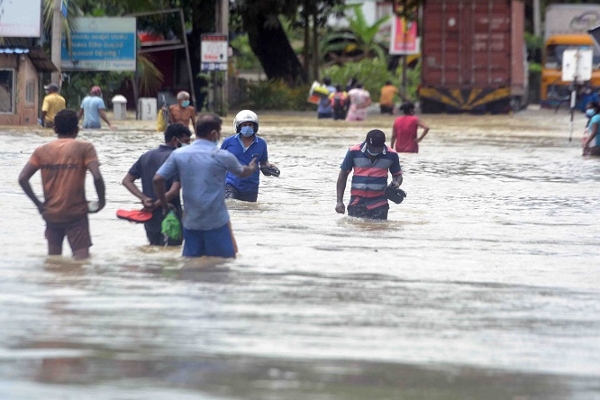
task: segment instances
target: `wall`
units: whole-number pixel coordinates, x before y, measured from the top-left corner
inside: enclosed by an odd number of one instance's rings
[[[23,54],[0,54],[0,68],[9,68],[15,70],[14,89],[12,93],[15,98],[13,113],[0,113],[0,125],[38,125],[38,110],[39,106],[38,89],[38,75],[36,70],[29,58]],[[26,100],[28,82],[29,84],[30,101]]]
[[[23,61],[20,62],[17,83],[17,112],[20,116],[20,125],[38,125],[39,93],[38,75],[37,71],[28,57],[23,56]],[[33,90],[31,100],[33,101],[27,101],[26,96],[26,89],[28,82],[30,86],[30,90]]]

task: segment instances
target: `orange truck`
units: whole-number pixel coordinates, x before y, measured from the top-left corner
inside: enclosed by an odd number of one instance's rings
[[[578,82],[578,84],[585,84],[593,91],[600,91],[600,49],[596,46],[592,36],[587,33],[588,30],[600,25],[600,4],[553,4],[546,6],[545,21],[544,49],[543,53],[540,96],[540,103],[542,107],[555,107],[568,100],[572,89],[572,82],[562,81],[562,61],[564,51],[570,49],[593,49],[593,67],[591,80],[587,82]],[[583,108],[584,97],[579,96],[576,108]]]

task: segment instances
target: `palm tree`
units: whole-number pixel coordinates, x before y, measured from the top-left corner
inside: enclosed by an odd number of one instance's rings
[[[76,17],[81,16],[82,13],[77,0],[70,0],[67,7],[67,13],[61,18],[62,26],[62,34],[65,38],[67,43],[67,48],[70,50],[72,42],[71,39],[71,34],[77,31]],[[43,25],[44,33],[49,39],[52,35],[52,30],[54,11],[54,0],[44,0],[43,17]]]

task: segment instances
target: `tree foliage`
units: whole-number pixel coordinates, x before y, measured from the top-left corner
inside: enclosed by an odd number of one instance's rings
[[[376,57],[384,61],[387,56],[387,47],[377,37],[382,25],[388,21],[390,16],[384,16],[380,18],[372,24],[368,23],[360,4],[347,6],[347,8],[353,9],[353,14],[345,17],[349,24],[349,29],[336,32],[332,32],[325,37],[323,41],[323,53],[340,65],[349,60],[356,61],[369,57]]]

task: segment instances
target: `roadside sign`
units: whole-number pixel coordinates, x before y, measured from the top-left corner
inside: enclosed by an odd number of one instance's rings
[[[223,34],[218,34],[205,34],[201,35],[201,70],[206,71],[223,70],[227,70],[228,54],[228,36]]]
[[[592,76],[593,60],[593,49],[589,48],[572,49],[568,49],[563,52],[562,73],[562,81],[576,81],[580,83],[590,80]]]
[[[136,71],[136,17],[120,17],[103,18],[81,17],[76,19],[77,32],[71,34],[72,45],[71,52],[67,49],[66,38],[62,39],[61,58],[61,66],[62,70],[81,71]]]
[[[407,21],[403,18],[396,16],[394,16],[392,20],[392,28],[391,41],[389,50],[389,54],[395,55],[406,54],[417,54],[420,50],[420,39],[417,35],[417,25],[416,21]]]
[[[0,37],[40,37],[41,17],[41,0],[15,0],[11,1],[0,1]]]

